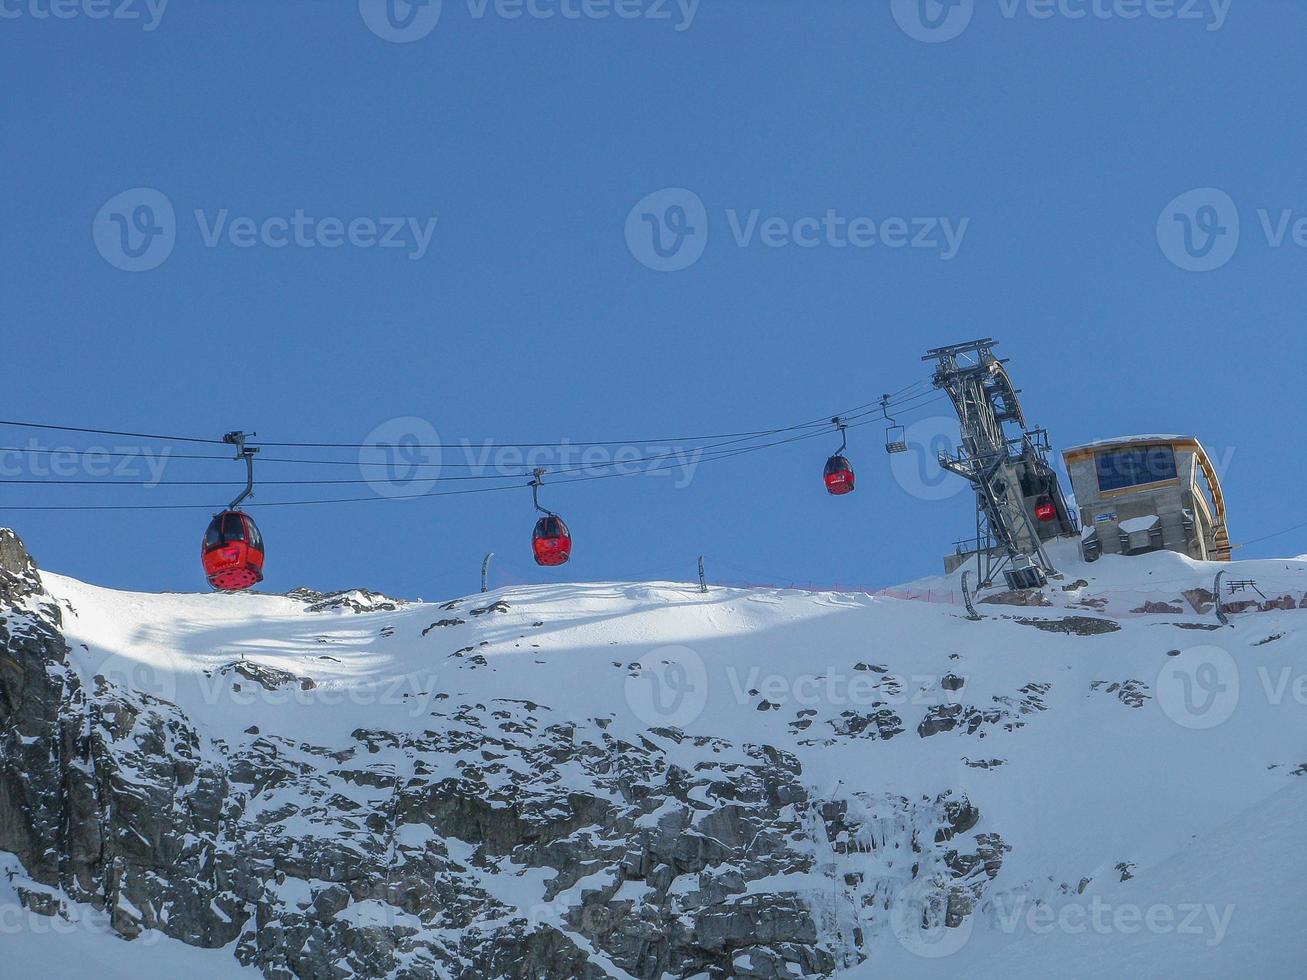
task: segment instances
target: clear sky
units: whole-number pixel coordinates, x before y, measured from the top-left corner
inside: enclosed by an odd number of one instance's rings
[[[1057,447],[1143,430],[1195,433],[1224,464],[1233,540],[1250,541],[1304,521],[1303,312],[1307,299],[1307,155],[1307,8],[1290,0],[975,0],[969,3],[690,0],[451,0],[419,7],[384,1],[0,0],[0,135],[5,163],[0,259],[5,377],[0,419],[207,438],[242,428],[268,441],[364,444],[435,430],[444,443],[495,441],[493,460],[514,472],[510,442],[616,441],[752,431],[812,421],[926,380],[925,349],[987,335],[999,338],[1031,420],[1048,427]],[[956,482],[940,485],[928,449],[949,430],[947,405],[925,399],[907,415],[914,452],[893,472],[878,423],[849,431],[859,487],[851,497],[828,498],[819,479],[834,433],[663,475],[593,480],[544,490],[577,536],[572,564],[543,571],[530,562],[531,499],[523,478],[441,482],[435,490],[511,484],[511,491],[394,500],[364,485],[259,487],[253,510],[269,543],[267,588],[364,586],[427,599],[475,591],[481,555],[497,552],[496,581],[692,578],[699,553],[717,579],[881,586],[932,573],[973,521],[969,494]],[[224,447],[0,426],[2,446],[125,451],[124,487],[0,483],[0,522],[16,527],[45,567],[104,584],[147,590],[204,588],[197,551],[203,527],[236,486],[146,486],[146,451],[170,451],[163,480],[241,480],[239,463],[174,458],[225,453]],[[261,479],[361,479],[356,450],[267,450],[261,455],[343,460],[347,466],[259,463]],[[202,503],[197,510],[17,511],[21,505]],[[1248,557],[1307,552],[1306,527],[1239,551]],[[46,456],[6,454],[4,479],[44,480]],[[441,476],[486,475],[458,449],[445,454]],[[75,480],[101,478],[105,461],[86,456],[64,466]],[[266,507],[272,501],[344,496],[368,500],[310,507]]]

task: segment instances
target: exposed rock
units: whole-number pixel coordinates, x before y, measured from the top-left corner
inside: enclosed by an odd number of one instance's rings
[[[1256,610],[1260,611],[1261,605],[1256,599],[1243,599],[1245,600],[1228,601],[1223,604],[1223,609],[1226,614],[1234,614],[1246,612],[1252,610]]]
[[[1091,596],[1082,598],[1074,602],[1068,603],[1068,608],[1092,609],[1098,611],[1105,609],[1108,604],[1108,599],[1104,597],[1099,597]]]
[[[1145,701],[1151,699],[1148,685],[1138,680],[1131,679],[1121,682],[1109,682],[1100,680],[1091,682],[1091,690],[1100,691],[1109,694],[1115,694],[1118,699],[1128,707],[1137,708],[1142,707]]]
[[[0,850],[16,853],[31,879],[23,900],[41,914],[58,914],[64,896],[108,912],[110,926],[127,939],[153,928],[190,944],[214,948],[235,944],[237,958],[271,978],[361,976],[485,978],[607,977],[587,950],[597,950],[633,976],[827,976],[837,965],[812,916],[804,882],[813,860],[798,813],[812,806],[796,759],[774,749],[656,730],[634,743],[608,736],[605,723],[569,721],[530,701],[452,704],[431,712],[426,730],[414,736],[359,729],[347,745],[325,746],[262,734],[252,725],[239,753],[202,736],[174,705],[101,676],[88,692],[70,667],[56,609],[17,539],[0,536]],[[525,868],[546,871],[537,906],[508,907],[483,887],[486,874],[519,875]],[[232,661],[210,675],[271,690],[302,687],[307,679],[251,661]]]
[[[1048,619],[1019,618],[1015,621],[1022,625],[1032,626],[1043,631],[1090,636],[1120,631],[1120,625],[1113,620],[1080,616],[1069,616],[1059,619]]]
[[[1177,602],[1159,602],[1150,600],[1146,602],[1141,606],[1130,611],[1139,614],[1177,614],[1184,611],[1181,605]]]
[[[1273,599],[1268,599],[1258,605],[1259,611],[1266,612],[1277,610],[1292,610],[1299,607],[1299,602],[1293,596],[1285,594]],[[1307,596],[1303,596],[1304,600],[1307,601]]]
[[[937,704],[929,707],[917,730],[920,737],[929,737],[940,733],[956,731],[985,737],[984,727],[1001,726],[1004,730],[1011,731],[1024,726],[1022,716],[1047,709],[1042,697],[1049,689],[1051,685],[1031,682],[1018,690],[1019,697],[997,696],[992,697],[993,706],[983,708],[959,703]]]
[[[428,635],[433,629],[464,625],[466,620],[455,618],[445,618],[432,623],[421,631],[422,636]]]
[[[833,731],[833,737],[806,739],[801,744],[834,744],[837,740],[854,738],[887,740],[905,731],[900,715],[878,702],[865,711],[844,710],[837,717],[826,720],[825,724],[829,725]],[[793,727],[800,730],[808,727],[807,721],[791,722]]]
[[[316,683],[311,679],[298,676],[288,671],[251,661],[242,660],[229,662],[214,670],[206,671],[206,676],[215,677],[237,676],[253,682],[267,691],[275,691],[290,687],[306,691],[315,689]],[[238,691],[240,686],[237,681],[234,686]]]
[[[304,587],[300,587],[287,593],[288,597],[305,603],[306,611],[313,613],[337,611],[349,611],[355,613],[364,613],[382,611],[395,611],[406,605],[407,601],[393,598],[365,589],[344,590],[327,593],[320,592]]]
[[[1047,607],[1053,605],[1052,601],[1040,590],[1010,590],[993,594],[980,599],[981,603],[1031,607]]]
[[[63,637],[61,615],[20,541],[0,531],[0,850],[14,852],[29,877],[18,892],[26,907],[56,916],[80,902],[104,912],[113,931],[128,939],[152,929],[196,946],[234,948],[236,958],[274,980],[375,977],[470,980],[605,980],[608,962],[638,980],[824,977],[864,956],[864,931],[889,929],[889,902],[907,886],[924,888],[948,927],[973,916],[1010,849],[971,798],[950,792],[918,797],[822,790],[796,757],[780,749],[656,728],[631,736],[605,718],[575,718],[530,700],[476,700],[441,691],[403,732],[361,728],[328,744],[276,734],[270,722],[232,727],[233,746],[213,737],[169,701],[123,685],[109,670],[86,679]],[[814,708],[799,709],[790,725],[820,741],[893,739],[905,732],[903,682],[882,666],[859,663],[857,679],[882,699],[822,720]],[[918,727],[919,736],[1018,728],[1045,706],[1048,683],[1032,683],[982,704],[934,704]],[[313,680],[244,658],[212,669],[210,678],[269,691],[307,691]],[[325,594],[298,591],[308,613],[361,613],[397,609],[401,603],[363,590]],[[464,647],[454,665],[489,668],[481,645]],[[973,690],[960,675],[946,674],[938,690]],[[502,601],[466,613],[469,617],[506,612]],[[830,916],[832,894],[857,915]],[[962,760],[974,769],[1001,766],[1002,759]],[[427,628],[462,625],[452,616]]]

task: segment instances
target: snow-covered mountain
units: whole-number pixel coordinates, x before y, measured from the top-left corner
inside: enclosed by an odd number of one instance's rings
[[[1300,559],[1204,565],[1170,553],[1080,563],[1073,541],[1053,551],[1064,576],[1036,594],[983,593],[969,619],[956,576],[920,582],[882,596],[647,583],[526,586],[435,604],[353,593],[157,595],[115,592],[35,569],[12,533],[0,532],[0,850],[0,929],[8,964],[37,975],[142,976],[633,978],[1299,976],[1307,941],[1307,723],[1307,563]],[[1226,598],[1231,627],[1218,624],[1210,590],[1220,566],[1241,590]]]

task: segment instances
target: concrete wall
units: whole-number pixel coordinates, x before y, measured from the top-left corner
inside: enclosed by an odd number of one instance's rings
[[[1198,486],[1199,469],[1194,451],[1176,448],[1177,480],[1172,483],[1112,492],[1105,495],[1100,493],[1094,456],[1086,456],[1067,463],[1083,528],[1094,528],[1102,554],[1143,551],[1156,544],[1156,536],[1151,539],[1146,531],[1137,531],[1129,535],[1127,549],[1122,548],[1121,524],[1136,518],[1156,517],[1161,531],[1160,547],[1201,559],[1207,559],[1207,544],[1211,537],[1209,513],[1204,501],[1196,502],[1195,496],[1202,496]],[[1192,531],[1186,528],[1187,520],[1193,524]]]

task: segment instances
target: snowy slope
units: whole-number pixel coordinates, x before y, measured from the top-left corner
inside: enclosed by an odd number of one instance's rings
[[[1307,785],[1297,783],[1283,788],[1217,830],[1198,836],[1169,858],[1142,871],[1136,879],[1104,889],[1098,928],[1092,918],[1066,917],[1070,928],[1041,935],[1025,933],[1010,945],[967,966],[969,975],[977,980],[1038,980],[1053,973],[1073,979],[1116,976],[1180,976],[1202,980],[1221,980],[1232,977],[1288,977],[1302,974],[1307,944],[1307,886],[1304,882],[1303,818],[1307,808]],[[1087,913],[1093,914],[1090,902],[1080,899]],[[1130,918],[1132,908],[1142,913],[1137,920]],[[1153,911],[1152,927],[1144,916]]]
[[[981,601],[982,622],[967,620],[956,575],[911,584],[953,603],[785,590],[697,589],[674,583],[526,586],[444,603],[400,603],[360,592],[344,598],[120,593],[43,572],[44,585],[61,606],[72,666],[89,690],[102,679],[174,703],[199,733],[236,759],[271,741],[343,748],[363,729],[419,739],[450,704],[498,706],[508,724],[533,725],[536,714],[567,720],[614,738],[647,739],[690,771],[703,766],[700,747],[649,732],[662,728],[777,749],[799,760],[802,783],[814,800],[839,801],[806,845],[810,865],[748,886],[750,892],[774,888],[800,895],[848,976],[1230,976],[1237,965],[1255,962],[1262,977],[1298,976],[1303,939],[1307,835],[1300,823],[1307,728],[1292,682],[1307,673],[1307,566],[1302,560],[1234,563],[1227,577],[1256,580],[1262,592],[1222,630],[1201,595],[1218,568],[1170,554],[1080,564],[1071,546],[1055,550],[1064,578],[1049,584],[1041,607]],[[1036,934],[1024,918],[1005,929],[1004,910],[1088,904],[1096,898],[1113,905],[1234,907],[1216,945],[1170,935],[1112,927],[1106,937],[1058,927]],[[917,882],[957,876],[957,855],[908,853],[908,841],[945,839],[942,798],[973,803],[979,822],[961,829],[992,869],[963,879],[979,898],[961,926],[941,928],[937,910],[909,915]],[[568,903],[547,893],[550,875],[522,870],[502,876],[477,871],[478,886],[524,914]],[[592,944],[587,955],[609,976],[630,976]],[[206,950],[184,968],[200,977],[222,958]],[[431,763],[457,772],[474,749]],[[336,790],[367,805],[367,788],[341,783]],[[121,951],[120,942],[97,934],[76,941]],[[378,909],[355,901],[341,915],[364,918]],[[749,761],[739,748],[723,747],[723,760]],[[46,945],[27,937],[23,948],[30,957]],[[583,782],[564,766],[558,778]]]
[[[93,976],[100,980],[139,980],[143,977],[185,977],[189,980],[257,980],[261,971],[240,967],[227,950],[198,949],[157,933],[148,933],[129,944],[114,934],[104,914],[85,907],[69,907],[67,918],[39,914],[20,906],[14,880],[22,881],[19,863],[9,855],[0,854],[0,935],[4,977],[61,979]]]

